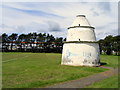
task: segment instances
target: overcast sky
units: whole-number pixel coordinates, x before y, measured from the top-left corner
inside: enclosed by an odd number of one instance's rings
[[[43,32],[52,34],[57,37],[66,37],[68,29],[67,31],[67,29],[72,23],[76,16],[77,15],[85,15],[92,26],[95,27],[95,31],[97,39],[97,40],[103,38],[107,35],[117,35],[118,33],[118,3],[116,2],[48,2],[50,3],[46,2],[4,2],[1,6],[0,4],[0,8],[2,8],[2,17],[0,17],[0,20],[3,22],[0,25],[0,34],[5,33],[9,34],[13,33],[17,33],[19,34],[23,33],[36,32],[38,33]]]

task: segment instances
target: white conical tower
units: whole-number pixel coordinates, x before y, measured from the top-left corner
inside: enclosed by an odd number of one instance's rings
[[[62,60],[61,64],[64,65],[83,66],[99,66],[100,64],[99,50],[99,46],[97,42],[96,41],[95,33],[94,31],[94,27],[91,27],[91,26],[88,21],[84,15],[77,15],[76,18],[71,26],[71,27],[67,28],[70,30],[68,30],[67,39],[63,46],[62,59]]]

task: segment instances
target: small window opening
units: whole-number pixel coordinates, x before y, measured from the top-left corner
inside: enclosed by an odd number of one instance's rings
[[[80,27],[80,24],[79,25]]]

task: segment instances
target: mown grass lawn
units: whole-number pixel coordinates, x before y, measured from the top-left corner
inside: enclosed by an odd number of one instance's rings
[[[3,65],[2,67],[3,71],[2,78],[3,88],[37,88],[46,86],[52,84],[76,79],[97,73],[106,71],[107,69],[102,68],[98,67],[80,67],[66,66],[60,65],[61,61],[61,54],[51,53],[3,53],[2,55]],[[106,62],[105,66],[117,67],[118,61],[117,63],[117,56],[113,56],[101,55],[101,62],[105,63]]]
[[[87,88],[118,88],[118,75],[114,75],[115,76],[109,77],[109,78],[105,79],[98,82],[94,83],[91,85],[90,86],[87,86]],[[120,74],[119,75],[120,76]],[[120,78],[120,77],[119,78]]]
[[[103,66],[106,66],[116,68],[118,67],[118,56],[112,55],[100,55],[101,63],[107,63]]]

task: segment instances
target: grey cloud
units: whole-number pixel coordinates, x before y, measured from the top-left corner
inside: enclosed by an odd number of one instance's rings
[[[93,12],[93,16],[99,16],[99,13],[94,10],[96,9],[93,8],[89,9]]]
[[[48,29],[52,32],[58,32],[62,31],[61,27],[60,26],[57,22],[49,21],[47,22],[48,26]]]
[[[0,26],[1,28],[5,28],[6,32],[5,30],[6,33],[10,33],[10,31],[18,33],[22,33],[33,32],[48,32],[48,25],[43,23],[42,24],[40,23],[32,22],[26,25],[20,25],[16,26],[12,27],[14,26],[9,26],[5,24],[1,25]]]
[[[102,10],[106,11],[110,11],[111,10],[110,5],[110,3],[108,2],[99,2],[98,5]]]
[[[19,26],[9,26],[5,24],[1,24],[3,25],[0,25],[0,27],[4,28],[2,29],[6,28],[9,29],[7,30],[12,29],[18,32],[21,32],[25,30],[25,27],[21,25]]]
[[[80,2],[83,4],[87,4],[89,2],[82,1],[84,2]]]
[[[93,14],[93,16],[99,16],[99,13],[98,13],[94,11]]]
[[[118,33],[117,29],[106,30],[105,28],[105,30],[101,30],[101,31],[96,33],[96,36],[97,40],[102,39],[107,36],[110,35],[118,35]]]
[[[104,33],[102,32],[96,32],[96,35],[100,35]]]
[[[96,34],[96,38],[97,40],[102,39],[104,39],[107,35],[111,35],[107,32],[103,31],[102,33],[102,31]]]
[[[3,28],[8,28],[15,29],[15,27],[6,25],[7,24],[1,24],[0,27]]]
[[[112,35],[118,35],[118,30],[116,29],[112,29],[111,32],[108,32]]]
[[[30,31],[41,32],[47,32],[48,31],[48,27],[46,23],[42,22],[44,23],[40,23],[32,22],[28,25],[28,29],[32,30]]]
[[[96,27],[96,30],[105,29],[111,26],[112,25],[117,24],[117,22],[113,22],[109,23],[103,26]]]
[[[25,29],[25,27],[23,26],[17,26],[16,30],[19,32],[23,32]]]
[[[96,30],[103,29],[107,26],[98,26],[100,27],[96,27]]]
[[[102,39],[108,35],[118,35],[118,31],[117,27],[113,26],[115,27],[112,26],[117,24],[117,22],[112,22],[110,23],[109,23],[103,26],[97,27],[96,28],[96,34],[97,40],[100,39]]]
[[[26,25],[22,25],[11,27],[13,26],[8,26],[4,24],[2,25],[0,25],[1,28],[6,28],[9,29],[5,32],[11,32],[9,30],[10,28],[12,32],[21,33],[34,32],[46,32],[44,33],[51,32],[61,32],[62,30],[62,29],[58,23],[52,21],[48,21],[46,22],[40,23],[32,22]]]
[[[105,37],[104,33],[103,33],[99,32],[101,33],[96,34],[96,38],[97,40],[102,39],[104,38],[102,37]]]

